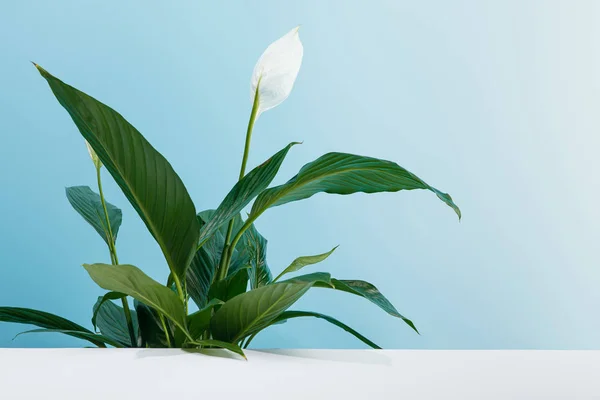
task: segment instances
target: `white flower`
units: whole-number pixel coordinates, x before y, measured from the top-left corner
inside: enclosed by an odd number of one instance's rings
[[[258,86],[259,103],[259,107],[257,111],[257,116],[263,112],[275,107],[284,101],[289,95],[292,89],[300,68],[303,56],[303,47],[298,34],[299,27],[296,27],[279,39],[271,44],[264,52],[259,59],[254,69],[251,81],[251,99],[254,101]]]
[[[89,154],[96,168],[100,168],[102,165],[102,163],[97,155],[93,149],[87,141],[85,141]]]

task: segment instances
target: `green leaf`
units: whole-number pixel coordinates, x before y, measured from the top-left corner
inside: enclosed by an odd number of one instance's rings
[[[370,301],[378,306],[389,314],[393,316],[401,319],[416,332],[419,333],[413,322],[399,313],[396,309],[382,293],[372,284],[368,282],[360,280],[340,280],[333,278],[331,281],[334,289],[360,296]],[[318,284],[314,286],[324,287],[328,287],[326,286]]]
[[[103,335],[121,344],[125,347],[132,347],[132,342],[129,331],[124,309],[116,305],[107,299],[107,295],[115,292],[110,292],[103,297],[99,297],[97,302],[94,306],[94,315],[96,318],[98,328]],[[130,311],[134,330],[134,334],[137,339],[138,336],[138,325],[137,314],[134,310]],[[120,298],[126,297],[122,293]]]
[[[334,318],[323,314],[313,312],[301,311],[286,311],[275,319],[273,323],[282,322],[292,318],[305,317],[314,317],[322,319],[335,325],[343,329],[349,333],[353,335],[364,343],[371,347],[375,349],[382,349],[378,345],[348,326]]]
[[[242,349],[238,345],[217,340],[206,340],[198,340],[190,343],[194,344],[192,345],[207,347],[221,348],[229,350],[241,356],[247,360],[247,359]]]
[[[98,313],[100,310],[100,308],[104,302],[111,300],[115,300],[124,298],[126,295],[122,293],[116,292],[109,292],[104,295],[104,296],[100,298],[94,306],[93,310],[92,323],[92,324],[95,330],[97,326],[96,322]]]
[[[360,192],[368,193],[389,192],[394,192],[402,190],[425,189],[432,191],[444,202],[453,209],[460,218],[461,214],[459,208],[455,205],[450,196],[430,186],[419,178],[395,163],[374,158],[342,153],[328,153],[303,167],[296,176],[291,179],[285,184],[268,189],[261,193],[254,202],[249,218],[253,220],[269,208],[308,198],[320,192],[345,195]]]
[[[294,272],[299,270],[306,266],[315,264],[321,262],[327,258],[336,250],[338,245],[328,252],[322,254],[311,256],[305,256],[296,258],[292,263],[273,280],[273,282],[277,281],[279,278],[288,273]]]
[[[169,346],[161,323],[159,318],[159,314],[153,309],[142,303],[137,300],[134,300],[134,305],[138,320],[141,343],[141,347],[158,348],[165,348]],[[175,332],[171,332],[172,335]]]
[[[41,75],[45,78],[57,99],[70,115],[82,135],[94,150],[141,218],[159,245],[164,254],[170,269],[181,281],[185,275],[185,271],[195,253],[199,232],[199,228],[193,203],[183,183],[167,160],[130,124],[116,111],[84,93],[64,83],[36,64]]]
[[[75,186],[66,188],[66,196],[72,206],[97,232],[108,245],[109,243],[108,228],[106,225],[106,220],[100,196],[87,186]],[[122,221],[122,213],[120,209],[105,201],[109,217],[110,225],[115,242],[116,240],[118,231]]]
[[[0,307],[0,322],[7,322],[33,325],[52,330],[62,330],[72,332],[80,332],[94,335],[93,332],[71,321],[53,314],[28,308],[8,307]],[[100,347],[104,347],[103,342],[99,339],[91,342]]]
[[[240,269],[233,274],[228,276],[226,279],[214,282],[209,291],[209,297],[213,299],[219,299],[225,302],[246,291],[248,284],[248,274],[247,269]]]
[[[213,314],[214,308],[219,305],[224,304],[224,302],[218,299],[213,299],[208,303],[206,307],[192,314],[187,317],[188,329],[190,335],[194,340],[201,339],[203,334],[210,326],[210,321]]]
[[[235,343],[247,336],[259,331],[270,324],[273,320],[294,303],[313,286],[313,282],[301,283],[285,283],[281,282],[261,287],[239,295],[226,302],[215,314],[211,321],[211,331],[215,339],[231,343]]]
[[[313,283],[317,286],[322,287],[327,287],[334,288],[331,277],[330,273],[320,272],[313,273],[302,275],[284,280],[279,283]]]
[[[267,241],[255,228],[254,223],[243,233],[241,242],[247,250],[249,255],[250,267],[251,267],[249,272],[251,287],[254,289],[266,285],[272,281],[272,275],[266,261]]]
[[[89,341],[95,344],[100,343],[103,345],[98,347],[105,347],[104,344],[107,344],[117,348],[122,348],[123,346],[118,342],[108,337],[90,332],[76,331],[67,330],[61,329],[34,329],[17,334],[15,338],[19,336],[24,334],[35,333],[60,333],[80,339]]]
[[[155,309],[166,317],[173,321],[174,324],[186,333],[185,316],[183,304],[172,290],[162,285],[149,277],[137,267],[125,264],[121,265],[93,264],[94,265],[84,264],[84,267],[88,272],[91,278],[102,288],[111,291],[119,292],[128,295],[149,306]]]
[[[282,163],[290,148],[299,142],[292,142],[266,161],[252,170],[237,183],[227,195],[219,206],[210,220],[202,228],[200,232],[199,247],[203,245],[222,225],[227,223],[234,217],[255,197],[262,191],[267,188],[276,175]]]

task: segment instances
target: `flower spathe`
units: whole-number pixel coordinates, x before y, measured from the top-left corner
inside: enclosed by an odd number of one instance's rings
[[[275,107],[283,102],[289,95],[292,89],[300,68],[303,56],[303,47],[298,34],[299,26],[290,31],[285,35],[268,46],[259,59],[254,69],[251,81],[251,100],[254,101],[258,89],[259,101],[258,105],[257,116],[263,112]]]
[[[92,160],[96,168],[98,168],[98,169],[102,167],[102,163],[96,153],[87,141],[85,141],[90,157]]]

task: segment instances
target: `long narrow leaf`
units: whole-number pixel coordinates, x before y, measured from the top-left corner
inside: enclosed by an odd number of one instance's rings
[[[114,347],[119,348],[123,347],[123,345],[116,341],[112,339],[105,336],[89,332],[75,331],[60,329],[34,329],[17,334],[15,338],[19,336],[24,334],[37,333],[60,333],[80,339],[88,341],[95,344],[102,343],[103,348],[105,343]]]
[[[292,263],[273,280],[275,282],[285,274],[297,271],[305,267],[306,266],[315,264],[321,262],[327,258],[336,250],[338,245],[328,252],[322,254],[311,256],[305,256],[296,258]]]
[[[87,186],[76,186],[66,188],[66,196],[72,206],[97,232],[108,245],[109,243],[108,234],[108,229],[100,196]],[[115,242],[122,220],[122,213],[120,209],[105,201],[106,205],[111,229]]]
[[[45,78],[57,99],[70,115],[80,132],[96,153],[148,228],[163,252],[170,269],[182,281],[185,275],[185,271],[195,253],[199,232],[194,205],[183,183],[170,164],[141,134],[116,111],[95,99],[54,77],[40,66],[36,65],[39,72]]]

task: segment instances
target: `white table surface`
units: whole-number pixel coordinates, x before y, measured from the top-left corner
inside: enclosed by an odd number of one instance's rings
[[[248,361],[218,350],[210,351],[218,356],[173,350],[127,349],[0,349],[0,399],[104,399],[160,399],[164,400],[187,399],[347,399],[473,399],[482,400],[505,399],[600,399],[600,351],[442,351],[400,350],[281,350],[247,351]]]

